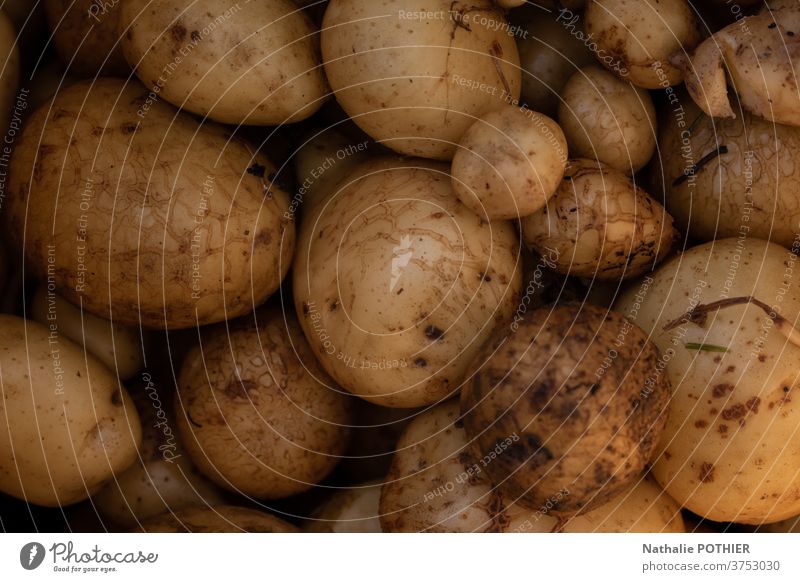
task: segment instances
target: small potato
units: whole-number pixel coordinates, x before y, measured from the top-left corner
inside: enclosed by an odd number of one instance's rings
[[[476,213],[488,220],[518,218],[529,215],[542,208],[557,189],[563,177],[567,160],[567,144],[561,128],[550,118],[525,108],[509,106],[488,114],[476,121],[463,136],[453,160],[451,170],[453,188],[461,202]]]
[[[137,329],[123,326],[95,316],[73,305],[43,285],[39,285],[29,305],[31,319],[58,331],[99,359],[106,367],[115,372],[120,379],[125,380],[137,373],[143,366],[143,352],[142,337]]]
[[[586,29],[597,47],[596,57],[604,66],[619,76],[642,88],[655,89],[679,84],[683,79],[683,71],[670,62],[671,56],[691,51],[700,41],[699,27],[691,7],[686,0],[589,0],[585,12]]]
[[[800,423],[800,347],[790,323],[800,318],[800,290],[798,257],[782,247],[743,235],[694,247],[668,262],[625,294],[615,308],[644,329],[664,354],[656,366],[660,375],[668,377],[672,385],[669,420],[652,467],[652,475],[678,503],[698,515],[714,521],[759,524],[779,521],[800,514],[800,432],[797,428]]]
[[[0,130],[5,136],[6,140],[14,138],[21,124],[21,120],[15,118],[16,126],[14,135],[6,134],[9,128],[9,123],[12,118],[12,109],[14,108],[20,81],[20,54],[17,42],[17,34],[13,23],[4,10],[0,10]],[[21,107],[27,107],[26,101],[21,101]]]
[[[378,142],[402,154],[441,160],[451,160],[458,142],[476,118],[519,99],[521,79],[517,47],[503,12],[489,0],[473,0],[468,3],[449,0],[330,0],[325,14],[321,35],[322,53],[327,77],[339,103],[356,124]]]
[[[213,507],[195,507],[182,510],[174,513],[170,512],[150,520],[139,527],[136,531],[148,533],[294,533],[299,531],[295,526],[279,518],[268,513],[242,507],[218,505]]]
[[[580,159],[570,161],[565,177],[556,193],[540,211],[525,218],[522,223],[523,239],[528,246],[542,255],[550,256],[557,272],[575,276],[603,280],[614,280],[639,276],[649,270],[668,253],[676,236],[672,218],[663,207],[622,173],[595,161]]]
[[[130,69],[122,53],[118,32],[118,26],[120,15],[120,1],[76,0],[43,0],[47,21],[51,34],[52,42],[59,58],[68,68],[70,74],[85,78],[101,75],[128,76]]]
[[[206,476],[219,485],[236,493],[260,499],[278,499],[306,491],[324,479],[333,469],[346,448],[352,417],[351,397],[343,393],[321,368],[306,341],[295,318],[276,309],[270,309],[258,315],[259,325],[243,324],[241,328],[231,330],[228,323],[209,330],[208,335],[186,358],[180,372],[176,402],[179,433],[191,459]]]
[[[643,168],[652,157],[656,147],[656,114],[654,104],[648,92],[620,79],[597,65],[582,69],[573,75],[564,88],[558,118],[573,157],[595,159],[629,175],[633,174]]]
[[[691,96],[703,111],[712,117],[736,118],[728,93],[728,84],[732,85],[744,110],[769,121],[800,127],[800,93],[796,73],[800,67],[800,5],[796,2],[790,2],[753,16],[745,17],[716,33],[702,43],[690,58],[682,61],[686,70],[686,86]]]
[[[424,406],[452,396],[458,389],[482,344],[495,327],[509,321],[516,307],[521,284],[521,264],[519,241],[511,223],[485,221],[461,204],[453,191],[447,165],[432,162],[388,157],[365,162],[345,178],[348,184],[302,220],[293,283],[295,304],[305,335],[324,368],[343,388],[375,404],[401,408]]]
[[[107,368],[77,345],[39,324],[8,315],[0,315],[0,367],[3,396],[0,400],[0,491],[35,504],[54,507],[76,503],[95,493],[116,474],[123,471],[134,462],[141,439],[141,426],[138,414],[127,392]]]
[[[379,518],[379,505],[381,490],[381,482],[374,481],[348,489],[340,490],[331,495],[325,503],[315,511],[305,531],[319,533],[382,533]]]
[[[664,374],[655,375],[660,353],[641,330],[620,315],[592,305],[569,304],[534,310],[513,325],[510,336],[497,335],[485,348],[479,359],[482,365],[460,396],[464,427],[478,455],[488,460],[485,470],[504,495],[533,510],[557,500],[551,512],[567,516],[599,507],[633,483],[651,460],[666,423],[670,386]]]
[[[228,0],[120,0],[119,16],[124,55],[142,81],[161,98],[185,110],[226,124],[275,125],[300,121],[312,115],[323,103],[327,90],[319,55],[318,31],[310,19],[289,0],[252,1],[233,3]]]

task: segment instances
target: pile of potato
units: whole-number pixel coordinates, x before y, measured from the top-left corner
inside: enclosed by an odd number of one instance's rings
[[[222,0],[3,0],[0,6],[0,222],[0,525],[11,531],[280,532],[576,532],[797,531],[800,498],[800,5],[795,1],[748,2],[732,11],[723,0],[598,0],[550,2],[495,0],[264,0],[240,3]]]

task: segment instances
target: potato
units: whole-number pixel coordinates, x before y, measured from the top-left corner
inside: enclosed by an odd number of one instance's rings
[[[552,514],[569,515],[594,509],[613,498],[636,480],[651,459],[666,422],[670,388],[667,378],[654,372],[660,353],[640,329],[620,315],[591,305],[568,304],[534,310],[513,324],[510,335],[497,334],[478,358],[482,365],[460,396],[464,427],[478,455],[487,460],[485,470],[504,495],[533,510],[553,503]]]
[[[219,485],[234,492],[260,499],[277,499],[303,492],[324,479],[333,469],[346,448],[352,416],[351,398],[343,393],[319,366],[294,317],[271,308],[259,316],[258,325],[244,325],[239,329],[229,330],[228,325],[218,326],[186,358],[180,372],[176,402],[179,433],[191,459],[206,476]]]
[[[0,315],[0,368],[2,374],[3,397],[0,401],[0,491],[34,504],[55,507],[79,502],[97,491],[116,474],[120,473],[134,462],[141,439],[141,427],[138,415],[128,394],[111,372],[93,357],[51,328],[10,315]]]
[[[683,71],[671,63],[670,58],[692,50],[700,41],[699,27],[691,7],[686,0],[591,0],[587,3],[585,12],[586,30],[596,44],[596,56],[605,67],[634,84],[645,89],[656,89],[679,84],[683,79]]]
[[[326,74],[338,101],[351,118],[372,138],[400,153],[448,161],[454,155],[457,143],[476,118],[519,98],[521,78],[517,48],[502,11],[487,0],[475,0],[469,3],[444,0],[331,0],[326,11],[321,34],[322,51]]]
[[[201,475],[186,455],[183,444],[177,439],[175,419],[165,394],[160,394],[158,384],[148,372],[142,376],[143,389],[131,392],[142,422],[142,446],[138,460],[92,497],[93,505],[104,519],[126,528],[130,528],[166,512],[177,512],[188,507],[221,505],[225,500],[220,490]]]
[[[313,114],[323,103],[327,89],[321,66],[318,44],[318,32],[310,19],[289,0],[254,1],[233,4],[227,0],[122,0],[120,10],[120,30],[123,34],[121,45],[126,58],[142,81],[162,98],[178,107],[223,123],[257,125],[278,125],[302,120]]]
[[[43,0],[46,18],[57,56],[67,66],[70,73],[77,76],[86,78],[101,75],[128,76],[131,71],[122,53],[118,27],[120,16],[120,0],[109,1],[89,0]]]
[[[40,108],[27,121],[13,153],[5,211],[7,232],[17,249],[24,249],[27,265],[41,280],[51,275],[58,294],[98,316],[126,325],[174,329],[212,323],[241,315],[267,299],[288,270],[294,242],[294,225],[288,212],[288,195],[274,184],[271,163],[214,123],[201,125],[161,101],[154,101],[142,85],[111,79],[80,82],[58,93],[51,105]]]
[[[394,407],[424,406],[455,394],[482,344],[496,326],[511,318],[522,283],[518,240],[511,223],[484,221],[457,201],[446,165],[418,160],[399,160],[387,157],[364,163],[344,179],[349,183],[324,205],[305,217],[301,225],[298,253],[293,272],[294,299],[303,330],[321,364],[341,386],[372,403]]]
[[[29,306],[31,319],[47,326],[53,326],[64,336],[82,347],[102,362],[106,367],[115,372],[120,379],[125,380],[137,373],[143,366],[143,350],[142,337],[137,329],[119,325],[85,312],[80,308],[71,304],[43,284],[38,287]]]
[[[136,531],[142,531],[147,533],[294,533],[298,531],[296,527],[281,519],[268,513],[242,507],[219,505],[205,508],[197,507],[185,509],[174,513],[170,512],[142,524]]]
[[[642,169],[652,157],[656,147],[656,114],[653,102],[648,92],[620,79],[599,66],[584,67],[572,76],[564,88],[558,116],[559,123],[564,132],[572,156],[597,160],[630,175]]]
[[[5,139],[13,139],[20,124],[19,118],[14,120],[17,125],[13,135],[9,133],[9,124],[13,117],[12,112],[18,99],[17,93],[20,77],[20,55],[17,43],[17,33],[11,20],[4,11],[0,9],[0,130],[6,134]],[[23,100],[21,105],[17,103],[17,109],[26,105]],[[19,117],[20,112],[16,109],[14,113]]]
[[[745,17],[714,34],[698,46],[691,58],[682,60],[686,71],[686,86],[691,96],[704,112],[713,117],[732,118],[736,117],[728,95],[728,83],[735,87],[741,107],[752,114],[777,123],[800,126],[800,90],[795,74],[800,64],[800,55],[796,49],[797,44],[796,35],[800,29],[800,6],[794,2],[754,16]]]
[[[579,14],[575,14],[569,9],[561,9],[555,19],[553,13],[529,5],[517,19],[525,32],[517,37],[522,75],[521,96],[526,105],[532,109],[551,116],[556,116],[561,99],[560,95],[569,78],[580,68],[596,62],[593,54],[577,36],[584,35]]]
[[[305,530],[310,532],[321,533],[382,533],[379,518],[379,505],[381,490],[381,485],[379,481],[374,481],[348,489],[339,490],[329,497],[327,501],[314,512],[308,525]]]
[[[611,501],[585,514],[566,518],[559,518],[549,513],[564,494],[559,495],[534,511],[514,504],[512,499],[502,497],[492,485],[485,469],[490,459],[475,457],[470,450],[469,441],[463,428],[457,402],[447,402],[418,417],[409,427],[396,456],[392,471],[383,486],[381,500],[381,522],[388,532],[442,531],[457,532],[489,531],[515,533],[545,532],[680,532],[684,530],[679,507],[650,480],[641,478]]]
[[[622,173],[592,160],[579,159],[570,161],[565,177],[556,193],[540,211],[525,218],[522,222],[522,233],[525,243],[540,254],[551,257],[553,268],[560,273],[601,280],[615,280],[640,276],[668,254],[676,235],[672,218],[663,207]]]
[[[476,121],[466,132],[453,159],[451,171],[453,188],[462,203],[487,220],[517,218],[529,215],[542,208],[557,189],[563,177],[567,160],[567,144],[561,128],[550,118],[528,109],[509,105],[499,110],[491,112]]]
[[[797,204],[800,193],[800,172],[795,170],[795,161],[800,159],[800,128],[771,123],[745,112],[738,119],[711,119],[690,99],[684,97],[679,103],[685,114],[678,118],[665,118],[659,137],[660,156],[654,160],[651,170],[652,191],[663,192],[668,209],[682,229],[699,242],[738,236],[741,231],[755,238],[768,239],[789,247],[800,230],[800,209]]]
[[[744,236],[696,246],[666,264],[623,296],[616,308],[649,333],[663,355],[656,369],[673,384],[669,419],[651,473],[682,506],[709,520],[755,524],[782,520],[800,513],[800,476],[795,469],[800,463],[800,435],[797,430],[800,414],[797,404],[800,349],[788,324],[800,315],[800,287],[795,276],[797,256],[774,244]],[[724,301],[718,312],[713,305]]]

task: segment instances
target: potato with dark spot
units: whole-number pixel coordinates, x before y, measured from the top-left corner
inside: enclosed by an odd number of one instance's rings
[[[348,183],[330,199],[303,218],[293,276],[294,301],[305,335],[324,368],[347,390],[378,405],[404,408],[428,405],[456,394],[480,347],[495,327],[509,321],[516,307],[521,285],[521,261],[518,237],[511,223],[484,220],[461,204],[453,191],[447,165],[423,160],[407,160],[388,157],[365,162],[342,180]]]
[[[151,100],[148,90],[135,81],[104,79],[79,82],[58,93],[52,102],[41,107],[28,119],[15,145],[4,206],[5,231],[17,252],[24,252],[28,271],[44,280],[50,276],[58,294],[95,315],[125,325],[175,329],[213,323],[244,314],[265,301],[278,287],[290,265],[294,242],[294,222],[287,216],[289,196],[269,179],[275,168],[267,159],[223,127],[210,123],[202,124],[160,100]]]
[[[305,531],[317,533],[381,533],[381,527],[379,519],[379,505],[381,490],[381,481],[372,481],[346,489],[336,490],[314,513],[308,521]]]
[[[714,241],[687,250],[625,293],[615,308],[648,332],[664,356],[656,368],[673,384],[668,423],[651,470],[654,477],[677,502],[698,515],[714,521],[759,524],[779,521],[800,514],[800,426],[800,343],[794,326],[800,316],[800,292],[798,256],[778,245],[745,236]]]
[[[2,375],[2,397],[0,401],[0,491],[33,504],[55,507],[76,503],[95,493],[117,474],[128,468],[136,458],[142,430],[138,414],[127,392],[111,372],[79,346],[40,324],[9,315],[0,315],[0,371]]]
[[[499,334],[487,345],[480,359],[481,366],[460,396],[465,428],[479,457],[487,459],[486,472],[504,495],[533,510],[557,500],[551,512],[558,515],[571,515],[598,507],[632,484],[651,460],[667,419],[670,385],[664,374],[654,376],[660,353],[640,329],[620,315],[591,305],[568,304],[529,312],[510,335]]]
[[[171,512],[152,519],[143,524],[135,531],[150,533],[294,533],[299,531],[295,526],[271,514],[256,510],[240,507],[219,505],[212,507],[194,507],[175,512]]]
[[[346,447],[352,418],[352,397],[342,391],[320,367],[293,315],[272,308],[258,314],[258,325],[244,322],[232,330],[229,324],[215,327],[186,358],[180,372],[176,402],[179,434],[190,457],[202,472],[218,485],[237,493],[260,499],[277,499],[303,492],[324,479],[335,466]]]
[[[672,218],[662,206],[621,172],[592,160],[578,159],[570,161],[564,178],[556,193],[541,210],[523,219],[522,232],[525,243],[539,254],[553,258],[554,269],[560,273],[597,280],[616,280],[636,277],[648,271],[669,252],[676,236]]]
[[[131,70],[123,55],[117,29],[120,16],[120,0],[101,2],[94,0],[43,0],[47,22],[51,33],[51,39],[59,59],[68,67],[71,74],[84,78],[94,77],[100,75],[127,76]]]
[[[226,124],[275,125],[300,121],[315,113],[323,103],[327,94],[327,87],[320,60],[318,31],[307,15],[288,0],[252,1],[233,3],[228,0],[121,0],[119,9],[121,44],[125,56],[143,83],[165,100],[185,110]]]

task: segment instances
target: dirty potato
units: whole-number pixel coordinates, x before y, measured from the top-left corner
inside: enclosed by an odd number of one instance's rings
[[[666,422],[670,388],[665,375],[654,377],[659,352],[640,329],[618,314],[590,305],[571,304],[539,309],[523,316],[510,335],[498,334],[481,353],[481,366],[460,397],[466,433],[474,441],[478,455],[490,458],[485,470],[504,495],[533,510],[557,500],[551,512],[558,515],[570,515],[596,508],[614,497],[636,480],[651,459]]]
[[[79,82],[62,91],[28,119],[14,151],[8,185],[5,213],[6,232],[17,250],[24,250],[27,267],[43,280],[50,272],[58,294],[98,316],[125,325],[173,329],[208,324],[241,315],[264,302],[280,283],[290,264],[294,241],[294,222],[287,216],[288,196],[273,183],[274,169],[268,160],[215,124],[199,125],[193,118],[150,96],[148,90],[135,82],[105,79]]]
[[[614,280],[639,276],[649,270],[668,253],[676,236],[672,218],[663,207],[622,173],[592,160],[579,159],[570,161],[564,178],[556,193],[541,210],[522,220],[522,232],[525,243],[539,254],[552,257],[555,270],[564,274],[601,280]]]
[[[218,505],[213,507],[194,507],[175,512],[166,513],[141,524],[135,531],[148,533],[294,533],[299,531],[295,526],[271,514],[252,509],[233,506]]]
[[[463,204],[487,220],[520,218],[531,214],[542,208],[557,189],[563,177],[567,160],[567,143],[560,127],[548,117],[528,109],[510,105],[486,115],[476,121],[463,136],[453,160],[451,169],[453,189]]]
[[[179,433],[190,457],[202,472],[217,484],[234,492],[260,499],[278,499],[302,492],[323,480],[335,466],[346,447],[352,417],[350,396],[343,393],[320,368],[294,317],[273,308],[258,315],[258,325],[250,324],[231,330],[228,325],[215,327],[185,359],[179,376],[176,403]]]

